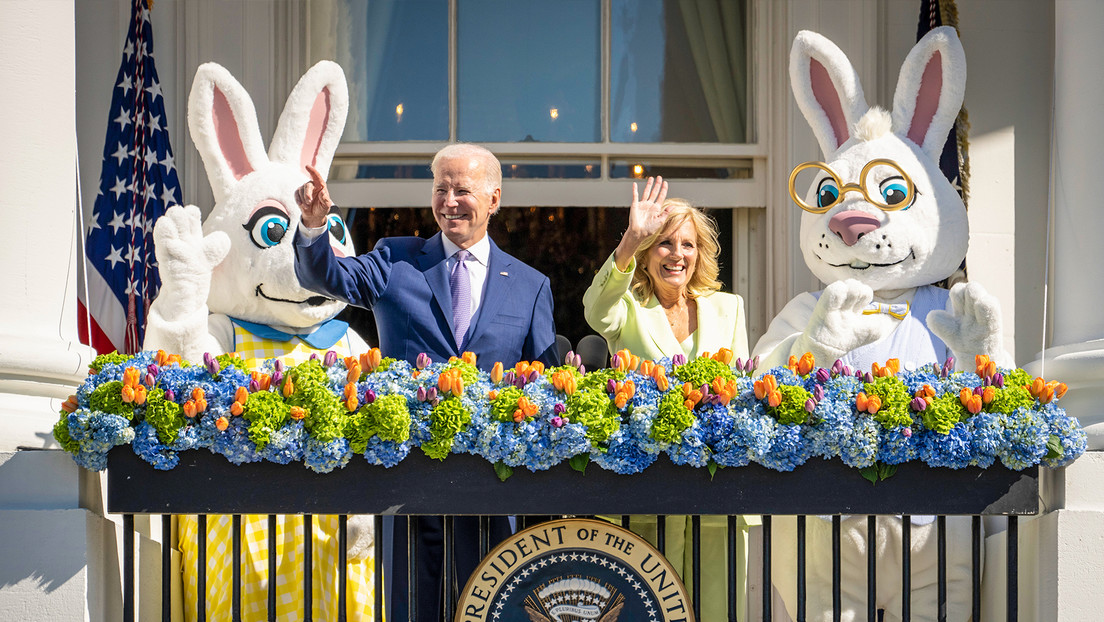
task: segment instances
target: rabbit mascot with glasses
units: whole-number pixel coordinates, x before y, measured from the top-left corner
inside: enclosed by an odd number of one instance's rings
[[[954,28],[942,27],[930,31],[909,53],[899,75],[891,112],[867,106],[857,72],[839,48],[823,36],[806,30],[797,35],[790,54],[790,75],[795,98],[819,142],[826,162],[801,164],[790,177],[791,196],[801,209],[800,244],[807,267],[826,287],[820,292],[800,294],[783,308],[754,348],[765,369],[786,364],[790,356],[812,352],[818,365],[827,367],[837,360],[864,372],[895,357],[905,370],[942,362],[953,355],[958,369],[972,369],[976,354],[990,355],[1002,367],[1011,364],[1011,357],[1003,351],[999,302],[976,283],[958,283],[948,290],[935,285],[954,275],[966,256],[969,238],[967,214],[962,198],[938,168],[938,159],[964,99],[966,59]],[[911,518],[911,619],[937,619],[937,533],[935,517]],[[845,516],[842,522],[842,620],[867,619],[867,517]],[[902,526],[900,518],[884,517],[877,519],[876,609],[883,609],[886,622],[902,619],[901,567]],[[807,525],[808,620],[833,620],[831,521],[811,518]],[[950,517],[947,521],[947,561],[948,620],[968,620],[971,606],[971,519]],[[795,567],[796,528],[791,519],[775,527],[774,556],[781,568]],[[776,578],[775,587],[795,617],[796,581]]]
[[[212,62],[198,68],[188,100],[189,131],[203,160],[216,203],[204,221],[197,206],[173,207],[154,226],[155,250],[163,283],[158,297],[151,305],[144,348],[179,353],[192,362],[203,361],[204,353],[238,352],[251,369],[274,357],[289,366],[334,351],[342,357],[367,352],[368,346],[347,324],[334,318],[346,305],[303,288],[295,275],[293,237],[301,216],[295,193],[308,179],[308,166],[325,178],[344,129],[349,100],[344,72],[337,64],[323,60],[310,69],[290,92],[269,149],[265,151],[254,106],[248,93],[226,69]],[[266,518],[245,516],[242,522],[242,619],[300,620],[304,601],[302,550],[304,535],[302,516],[278,516],[277,576],[267,576]],[[313,521],[313,619],[338,619],[337,516],[314,516]],[[349,520],[347,584],[350,619],[371,620],[374,595],[371,518],[362,516]],[[208,516],[207,550],[227,552],[208,556],[206,605],[208,619],[231,619],[230,516]],[[184,599],[187,619],[196,619],[196,517],[179,517],[180,546],[184,559]],[[332,212],[329,233],[335,254],[356,254],[341,215]],[[275,612],[266,611],[267,581],[276,581],[282,592]]]

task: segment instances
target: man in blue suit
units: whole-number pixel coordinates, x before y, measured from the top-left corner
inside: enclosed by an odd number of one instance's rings
[[[490,151],[472,144],[452,144],[437,152],[431,165],[434,177],[431,207],[440,232],[427,240],[413,236],[380,239],[372,252],[345,258],[326,234],[328,213],[332,210],[323,181],[316,171],[296,196],[303,214],[295,240],[297,276],[305,288],[373,311],[383,354],[413,363],[421,352],[443,362],[468,350],[476,354],[478,367],[488,371],[499,360],[508,368],[520,361],[542,361],[547,367],[558,364],[550,283],[548,277],[499,249],[487,234],[488,221],[501,205],[501,164]],[[441,521],[433,516],[418,519],[420,536],[417,620],[441,620]],[[461,587],[478,562],[477,518],[456,518],[456,571]],[[391,575],[392,586],[391,620],[416,620],[406,609],[406,559],[401,544],[396,550]],[[492,521],[491,545],[509,535],[508,523],[501,519]],[[405,520],[395,521],[397,542],[405,542]]]

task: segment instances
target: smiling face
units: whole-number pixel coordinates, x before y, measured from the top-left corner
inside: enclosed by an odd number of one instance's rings
[[[661,299],[667,300],[672,297],[685,295],[697,265],[698,255],[698,236],[693,221],[686,217],[681,223],[669,223],[667,227],[657,238],[652,247],[648,250],[645,268],[650,277],[655,291]]]
[[[846,191],[841,202],[822,214],[803,212],[800,231],[801,247],[806,263],[815,276],[825,283],[856,278],[876,291],[909,288],[937,282],[951,275],[965,257],[968,241],[968,224],[963,204],[957,193],[937,168],[914,146],[890,134],[873,140],[845,146],[828,165],[844,184],[859,183],[860,172],[867,163],[876,158],[890,158],[909,174],[916,187],[916,196],[906,208],[888,212],[867,201],[861,192]],[[887,203],[891,202],[899,184],[891,175],[872,169],[867,192]],[[818,175],[805,197],[806,204],[815,205],[824,187],[825,175]]]
[[[438,159],[435,169],[433,195],[431,204],[434,217],[441,231],[448,239],[461,248],[468,248],[483,238],[486,234],[490,216],[498,210],[502,190],[488,180],[485,161],[474,154],[462,153]]]

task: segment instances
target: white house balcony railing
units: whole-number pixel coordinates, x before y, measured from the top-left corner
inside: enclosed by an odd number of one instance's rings
[[[382,468],[355,459],[342,469],[321,476],[296,464],[255,463],[233,466],[222,456],[200,451],[184,452],[176,469],[156,471],[125,447],[109,453],[107,511],[124,515],[124,620],[135,620],[134,515],[159,514],[166,534],[176,514],[234,514],[235,563],[240,552],[240,514],[302,514],[309,529],[312,514],[342,514],[338,562],[344,569],[344,514],[375,514],[377,533],[381,533],[382,515],[518,515],[524,527],[526,517],[621,515],[626,525],[630,514],[692,514],[695,531],[701,515],[729,515],[729,620],[745,619],[737,609],[734,539],[737,515],[763,515],[761,567],[755,569],[765,586],[787,569],[772,568],[770,550],[780,535],[771,533],[772,516],[797,514],[797,620],[803,620],[806,589],[804,517],[810,515],[833,517],[833,599],[838,620],[840,607],[840,515],[868,515],[868,538],[874,540],[876,515],[936,515],[938,556],[938,612],[914,612],[928,619],[946,620],[946,516],[972,515],[972,620],[993,619],[982,612],[982,516],[1007,515],[1007,620],[1018,620],[1018,516],[1038,513],[1039,473],[1037,466],[1018,472],[999,466],[954,470],[929,467],[916,462],[901,464],[894,475],[874,486],[840,461],[811,460],[790,473],[780,473],[756,465],[718,470],[712,477],[707,470],[678,467],[663,458],[638,475],[624,476],[592,466],[584,475],[563,464],[539,473],[520,469],[501,483],[481,457],[453,454],[441,463],[414,451],[394,468]],[[160,569],[141,568],[143,578],[161,576],[162,618],[171,618],[171,550],[163,546]],[[909,520],[904,520],[902,556],[903,620],[911,619]],[[877,560],[870,545],[867,563],[869,620],[879,620],[873,599]],[[447,576],[446,614],[449,618],[468,577]],[[775,619],[769,586],[749,613],[752,619]],[[700,572],[696,566],[689,592],[700,621]],[[376,564],[376,612],[383,609],[383,564]],[[445,519],[445,562],[451,548],[451,520]],[[240,587],[235,576],[233,601],[236,620],[240,610]],[[274,581],[269,582],[269,611],[273,610],[276,597]],[[203,569],[204,529],[201,522],[199,547]],[[376,559],[382,559],[382,538],[376,537]],[[694,565],[698,566],[699,539],[694,537]],[[481,528],[481,552],[490,548]],[[390,595],[414,604],[413,595]],[[304,619],[310,619],[309,588]],[[309,587],[311,568],[304,573]]]

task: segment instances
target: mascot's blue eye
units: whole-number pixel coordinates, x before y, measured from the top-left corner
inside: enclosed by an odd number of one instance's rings
[[[834,204],[838,201],[840,194],[835,182],[829,178],[822,180],[817,191],[817,206],[822,208],[830,206]]]
[[[329,233],[341,244],[345,244],[347,237],[347,229],[343,220],[338,214],[332,213],[328,215]]]
[[[286,213],[273,206],[265,206],[253,213],[250,220],[242,225],[249,233],[251,241],[259,248],[265,249],[275,246],[281,242],[287,232],[289,225],[289,219]]]
[[[882,184],[880,191],[882,196],[886,204],[891,206],[898,205],[908,199],[908,187],[903,183],[899,181],[888,181]],[[909,209],[907,207],[902,209]]]

